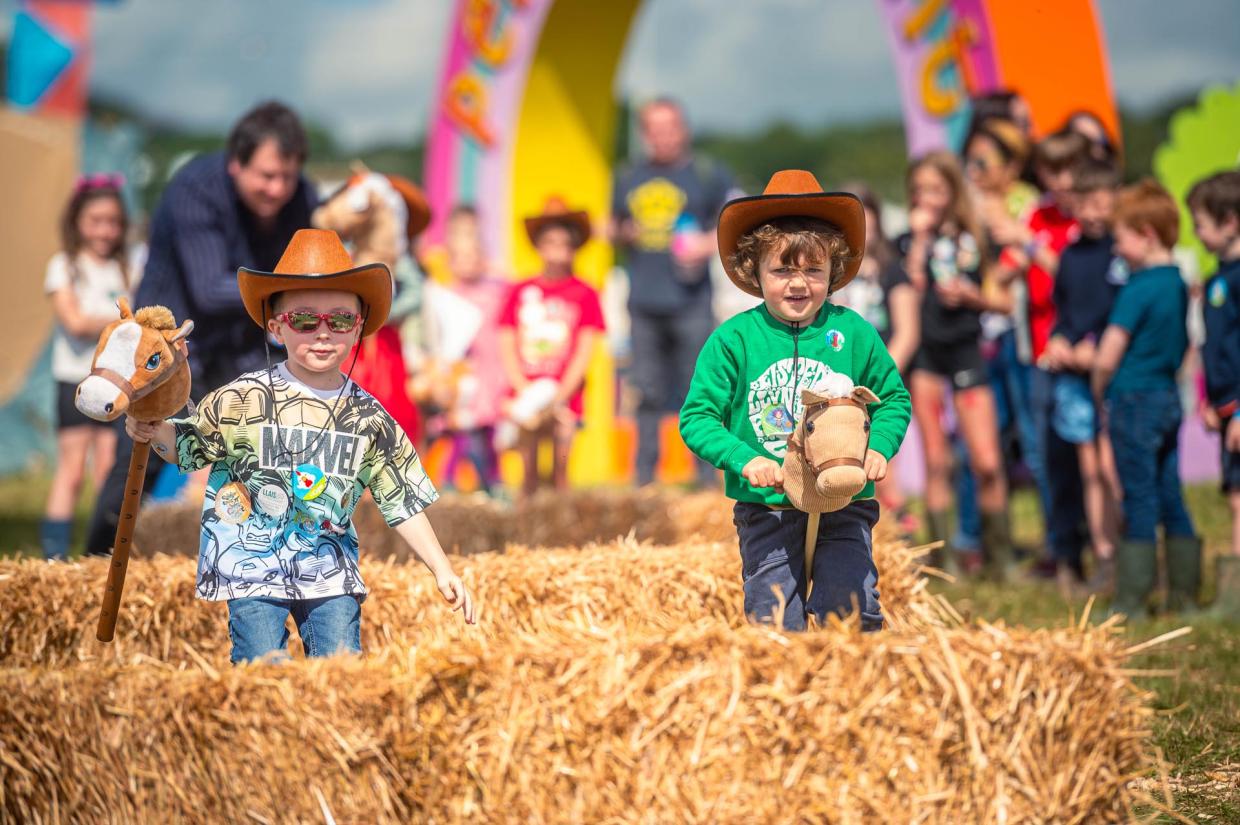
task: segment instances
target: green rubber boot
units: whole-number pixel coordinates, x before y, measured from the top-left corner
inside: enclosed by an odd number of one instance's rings
[[[952,525],[950,513],[946,511],[927,511],[927,525],[930,542],[945,542],[942,546],[931,551],[930,558],[930,565],[937,568],[954,577],[959,578],[961,571],[955,552],[950,543]]]
[[[1125,614],[1131,622],[1148,617],[1147,599],[1154,586],[1157,568],[1157,558],[1156,543],[1149,541],[1139,541],[1123,540],[1116,550],[1116,592],[1110,608],[1110,614]]]
[[[982,540],[985,563],[985,576],[992,581],[1003,583],[1010,581],[1015,576],[1015,567],[1008,514],[1006,510],[995,513],[981,513]]]
[[[1208,612],[1212,617],[1240,621],[1240,556],[1226,555],[1218,558],[1216,564],[1216,599]]]
[[[1198,537],[1168,537],[1165,542],[1168,577],[1168,610],[1181,613],[1195,613],[1198,609],[1198,596],[1201,580],[1202,550],[1202,540]]]

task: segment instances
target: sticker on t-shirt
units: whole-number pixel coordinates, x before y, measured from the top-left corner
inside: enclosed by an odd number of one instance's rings
[[[843,333],[835,329],[827,331],[826,338],[828,343],[834,352],[840,352],[845,343],[845,337]]]
[[[289,495],[283,488],[275,484],[266,484],[257,491],[253,500],[254,506],[261,512],[273,518],[279,518],[285,515],[289,506]]]
[[[788,438],[795,429],[791,414],[783,404],[771,404],[763,411],[761,425],[764,436],[774,438]]]
[[[227,524],[239,524],[243,522],[250,516],[251,508],[248,492],[243,484],[234,481],[222,486],[216,494],[214,509],[217,516]]]
[[[1219,308],[1225,305],[1228,295],[1228,291],[1226,281],[1222,278],[1217,278],[1208,291],[1207,299],[1212,307]]]
[[[327,484],[327,480],[323,470],[312,464],[301,464],[294,471],[294,491],[297,497],[304,501],[311,501],[321,495]]]
[[[1106,281],[1110,284],[1118,286],[1124,286],[1128,281],[1130,272],[1126,262],[1123,258],[1116,256],[1111,261],[1106,274]]]

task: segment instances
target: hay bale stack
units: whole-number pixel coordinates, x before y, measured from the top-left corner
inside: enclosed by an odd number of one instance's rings
[[[732,502],[717,493],[683,493],[661,490],[616,490],[593,488],[560,493],[545,491],[517,505],[504,505],[478,495],[445,495],[426,511],[445,549],[462,556],[503,549],[507,543],[543,547],[559,547],[609,541],[628,536],[659,544],[673,544],[691,540],[735,541],[731,512]],[[183,502],[150,506],[143,510],[136,526],[134,544],[136,553],[149,556],[157,553],[197,556],[199,546],[201,502]],[[362,546],[372,558],[410,558],[408,546],[386,525],[371,499],[365,496],[355,510],[354,521]]]
[[[1,817],[18,821],[323,821],[325,808],[340,822],[755,822],[1111,822],[1132,820],[1127,780],[1150,766],[1143,748],[1151,712],[1124,670],[1125,650],[1109,628],[1026,630],[987,626],[866,637],[841,629],[795,636],[703,618],[672,633],[601,633],[580,622],[501,638],[444,638],[442,627],[408,655],[296,663],[281,667],[172,669],[164,665],[0,672]]]
[[[637,632],[649,629],[665,631],[708,617],[735,627],[743,623],[743,599],[736,550],[729,545],[698,542],[661,547],[628,541],[547,551],[512,546],[506,553],[483,554],[458,560],[458,568],[482,606],[481,633],[497,638],[518,631],[532,632],[569,622]],[[128,662],[148,658],[179,665],[200,656],[217,665],[227,662],[228,641],[225,606],[194,599],[195,563],[188,558],[161,556],[132,560],[114,644],[100,645],[93,636],[108,562],[95,558],[72,566],[32,560],[0,561],[0,664],[7,667],[61,666],[102,660]],[[371,591],[363,612],[363,644],[369,652],[394,644],[409,646],[424,640],[428,629],[441,624],[463,633],[458,617],[450,615],[421,564],[362,560],[362,574]],[[875,547],[884,610],[892,622],[918,625],[936,621],[941,609],[918,572],[915,551],[899,543],[878,541]]]

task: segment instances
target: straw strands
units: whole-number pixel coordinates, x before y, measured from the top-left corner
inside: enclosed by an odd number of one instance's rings
[[[589,515],[563,515],[564,505],[530,503],[518,517],[489,503],[443,502],[439,531],[472,554],[455,562],[483,606],[479,627],[467,628],[443,604],[424,569],[393,544],[382,562],[364,545],[362,571],[371,592],[362,615],[365,657],[231,668],[224,606],[194,600],[194,560],[160,554],[133,559],[114,645],[93,640],[106,562],[0,561],[0,822],[705,822],[1080,823],[1134,821],[1133,802],[1172,809],[1167,781],[1160,799],[1131,781],[1161,767],[1148,751],[1149,697],[1134,687],[1127,659],[1164,638],[1126,649],[1113,624],[1034,630],[962,622],[949,605],[927,592],[914,550],[878,530],[874,549],[888,631],[867,636],[845,623],[794,636],[744,622],[737,552],[725,503],[713,496],[603,494],[573,498]],[[186,552],[168,521],[154,535],[163,547]],[[515,536],[562,549],[507,545]],[[194,552],[197,512],[188,514]]]
[[[21,821],[105,821],[322,822],[324,805],[338,822],[921,822],[1131,822],[1129,780],[1149,769],[1144,749],[1151,712],[1123,669],[1124,649],[1108,627],[1024,631],[993,625],[866,637],[841,627],[795,637],[703,619],[671,632],[600,632],[579,622],[497,638],[443,638],[438,629],[420,646],[359,661],[334,660],[239,668],[144,666],[0,671],[0,760],[4,765],[0,811]]]
[[[448,611],[421,564],[362,561],[362,576],[371,591],[363,609],[363,646],[370,652],[385,646],[417,644],[429,628],[442,623],[456,632],[500,637],[516,631],[540,632],[567,623],[599,628],[665,632],[705,617],[736,628],[744,623],[739,561],[734,546],[698,542],[659,547],[628,540],[576,548],[542,551],[513,546],[508,552],[477,555],[458,560],[456,565],[482,607],[480,629],[466,631]],[[227,612],[223,604],[204,603],[194,598],[195,566],[190,559],[162,556],[132,560],[113,645],[98,644],[94,634],[107,560],[89,560],[73,566],[31,560],[0,563],[0,666],[64,666],[103,659],[124,662],[147,658],[173,663],[192,662],[195,654],[220,667],[228,662]],[[875,547],[884,611],[895,624],[939,622],[942,610],[926,591],[926,581],[917,574],[916,551],[895,542],[881,542]]]

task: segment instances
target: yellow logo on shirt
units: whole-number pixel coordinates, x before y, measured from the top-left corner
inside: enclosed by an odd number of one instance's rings
[[[644,182],[629,193],[626,201],[638,231],[637,245],[647,251],[665,251],[670,247],[674,227],[687,201],[686,193],[666,178],[657,177]]]

